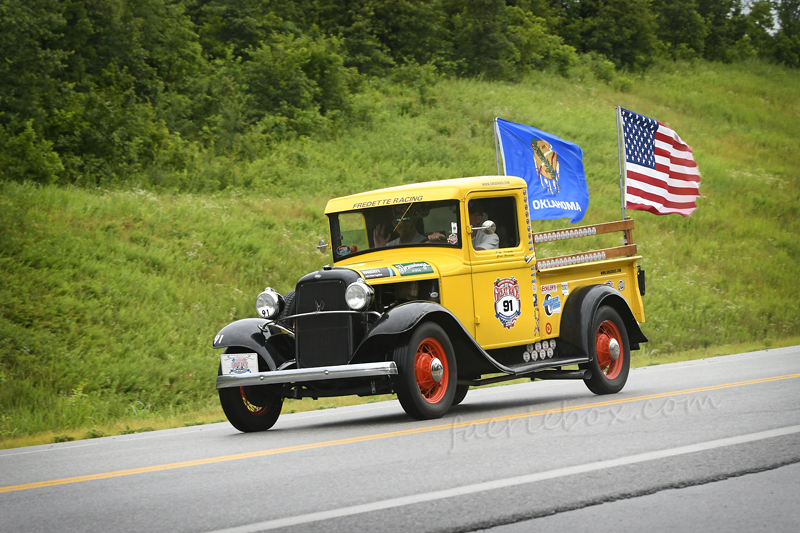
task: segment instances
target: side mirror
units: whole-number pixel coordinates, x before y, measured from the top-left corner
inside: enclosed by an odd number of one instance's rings
[[[320,252],[324,254],[327,250],[329,247],[329,243],[327,243],[323,240],[320,240],[317,246],[317,248]]]
[[[489,220],[485,220],[478,229],[480,229],[483,233],[488,235],[496,233],[496,225],[493,221]]]

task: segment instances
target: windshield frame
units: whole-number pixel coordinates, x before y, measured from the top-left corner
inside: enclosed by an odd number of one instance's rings
[[[463,202],[455,199],[407,203],[365,208],[331,213],[328,214],[331,235],[331,246],[334,262],[377,251],[415,247],[439,247],[461,249],[463,244],[462,217]],[[340,226],[340,217],[362,214],[363,226],[349,230],[350,236],[345,237]],[[401,238],[400,231],[411,231],[401,226],[401,221],[414,227],[413,239],[427,238],[421,242],[400,243]],[[376,238],[388,240],[384,245],[376,245]],[[354,241],[357,249],[353,251]]]

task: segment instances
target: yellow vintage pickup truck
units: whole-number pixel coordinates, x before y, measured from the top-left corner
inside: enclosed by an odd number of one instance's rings
[[[517,177],[493,176],[454,179],[388,188],[330,200],[327,206],[331,242],[320,241],[318,249],[332,252],[332,263],[299,279],[294,290],[283,295],[269,287],[256,297],[257,318],[240,320],[226,326],[214,337],[213,348],[223,348],[216,385],[224,412],[232,425],[244,432],[268,430],[278,420],[284,399],[395,393],[407,414],[416,419],[439,418],[464,399],[470,387],[516,379],[580,379],[596,394],[616,393],[623,388],[629,372],[630,352],[647,340],[638,325],[643,322],[644,275],[632,238],[633,220],[538,232],[530,219],[526,182]],[[584,238],[611,232],[623,232],[623,246],[547,258],[536,256],[537,245],[551,241]]]

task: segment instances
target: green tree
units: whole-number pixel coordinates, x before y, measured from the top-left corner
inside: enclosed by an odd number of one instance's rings
[[[438,1],[420,0],[368,0],[364,3],[369,6],[372,14],[372,26],[374,35],[397,65],[412,62],[420,65],[441,60],[450,48],[449,44],[446,40],[443,28],[443,15]]]
[[[546,19],[534,15],[531,11],[527,11],[518,6],[508,7],[508,37],[518,52],[519,58],[517,69],[521,72],[532,69],[540,68],[550,63],[553,55],[563,44],[563,39],[549,31]]]
[[[0,0],[0,78],[0,123],[20,132],[25,129],[28,119],[34,119],[32,126],[39,136],[42,131],[42,124],[47,120],[49,103],[70,87],[59,77],[69,54],[58,46],[58,40],[65,24],[62,4],[56,0]]]
[[[540,19],[544,19],[550,33],[557,34],[558,25],[560,24],[558,3],[551,0],[507,0],[506,3],[510,8],[517,7],[523,11],[527,12]]]
[[[4,162],[5,168],[26,169],[39,181],[51,181],[59,176],[73,182],[113,180],[142,170],[152,163],[162,151],[175,146],[176,139],[169,131],[159,111],[159,101],[165,93],[181,90],[180,83],[203,66],[196,34],[179,0],[34,0],[0,0],[0,52],[5,60],[0,63],[0,118],[7,151]],[[10,161],[8,154],[27,154],[31,164]],[[6,175],[22,177],[18,171]]]
[[[195,26],[187,14],[181,0],[131,0],[132,13],[142,46],[146,54],[146,61],[156,72],[158,79],[165,84],[167,89],[194,73],[203,66],[202,50]]]
[[[562,22],[560,23],[561,33],[567,43],[583,53],[597,52],[612,60],[618,67],[633,68],[645,68],[650,62],[657,49],[656,20],[650,8],[650,0],[563,0],[555,3]]]
[[[774,55],[777,60],[787,65],[795,67],[800,67],[800,0],[775,0],[773,3],[777,16],[780,29],[775,36],[775,50]]]
[[[47,125],[53,114],[52,105],[70,90],[70,86],[59,78],[69,54],[59,48],[58,40],[65,24],[62,5],[54,0],[0,0],[0,103],[0,180],[31,181],[42,183],[55,182],[65,170],[61,159],[46,136]]]
[[[446,17],[445,27],[449,34],[449,39],[452,44],[452,60],[457,66],[457,72],[462,75],[469,76],[483,75],[491,79],[502,79],[511,77],[515,74],[516,66],[520,59],[519,52],[508,37],[508,11],[504,0],[443,0],[443,6]]]
[[[377,11],[374,2],[359,0],[352,2],[345,2],[333,0],[320,0],[319,9],[315,22],[323,32],[328,35],[338,37],[343,44],[343,53],[347,65],[357,68],[360,72],[380,75],[384,73],[395,64],[387,44],[382,42],[378,35],[381,31],[380,24],[380,5]]]
[[[655,18],[650,10],[649,0],[607,0],[598,12],[597,21],[593,31],[588,37],[588,45],[592,50],[603,54],[620,66],[631,68],[644,68],[650,63],[656,48],[655,25]]]
[[[800,0],[773,0],[773,4],[777,17],[781,32],[785,35],[789,37],[800,35]]]
[[[272,119],[272,123],[304,135],[309,135],[324,129],[349,109],[350,99],[360,80],[355,68],[345,66],[343,57],[339,52],[341,44],[338,39],[307,35],[295,38],[289,35],[275,35],[269,43],[264,43],[259,48],[247,50],[252,60],[242,64],[242,83],[251,101],[254,120]]]
[[[704,50],[704,55],[707,60],[731,61],[740,57],[735,44],[745,36],[745,29],[743,25],[742,8],[741,0],[698,0],[698,11],[705,21],[707,29]]]
[[[666,45],[668,53],[675,59],[686,59],[696,57],[702,57],[705,45],[705,41],[708,31],[705,21],[698,11],[697,0],[652,0],[652,10],[655,16],[658,39]]]
[[[391,67],[408,63],[420,65],[432,62],[442,65],[451,48],[443,25],[444,15],[439,0],[318,0],[310,11],[315,16],[306,18],[320,28],[325,34],[342,38],[346,65],[357,67],[360,72],[378,75],[385,75]]]
[[[39,183],[52,183],[58,180],[59,175],[64,169],[63,165],[58,154],[52,150],[52,143],[38,137],[32,126],[34,121],[30,120],[25,123],[24,128],[18,135],[10,134],[4,125],[0,123],[0,181],[7,179],[20,182],[31,181]]]
[[[312,1],[300,0],[289,2],[270,0],[186,0],[186,10],[196,28],[204,53],[210,58],[216,59],[246,54],[247,49],[256,48],[268,40],[273,33],[287,33],[300,34],[310,26],[305,20],[315,17],[315,5]]]
[[[68,180],[94,182],[120,179],[147,168],[163,152],[176,142],[165,121],[172,114],[160,112],[164,94],[180,91],[186,77],[204,67],[197,36],[180,2],[169,0],[67,0],[63,3],[65,23],[57,44],[67,55],[60,76],[71,87],[50,103],[51,115],[44,127],[46,135],[62,158]]]
[[[766,58],[772,58],[775,52],[774,25],[773,8],[772,3],[768,0],[759,0],[752,3],[748,12],[745,17],[746,31],[750,44],[755,52],[761,57]]]

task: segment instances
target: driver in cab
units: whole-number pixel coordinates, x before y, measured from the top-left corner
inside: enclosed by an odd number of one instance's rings
[[[387,233],[388,227],[381,224],[376,225],[373,231],[374,247],[393,246],[403,244],[433,243],[438,242],[446,242],[446,236],[439,232],[434,232],[426,236],[417,231],[417,223],[420,218],[417,213],[409,213],[408,209],[394,219],[394,228]],[[389,236],[396,231],[399,236],[395,239],[389,240]]]
[[[485,219],[482,206],[478,202],[472,201],[469,205],[469,219],[472,230],[471,235],[473,248],[476,250],[486,250],[497,249],[499,245],[499,236],[495,233],[487,234],[480,230],[482,224]]]

